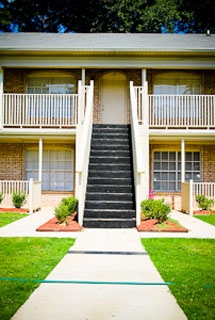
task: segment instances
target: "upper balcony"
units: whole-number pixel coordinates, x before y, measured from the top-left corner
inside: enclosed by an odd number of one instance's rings
[[[159,129],[169,130],[170,129],[182,129],[186,130],[193,129],[202,130],[215,129],[215,95],[179,95],[157,94],[147,94],[147,86],[143,87],[133,87],[136,107],[137,105],[137,117],[139,125],[146,122],[150,130]],[[145,114],[149,118],[145,120]],[[147,113],[146,108],[148,108]]]
[[[3,103],[2,126],[4,129],[9,128],[21,128],[19,129],[28,128],[40,128],[38,129],[47,128],[70,128],[76,126],[78,119],[78,94],[3,94]]]
[[[3,94],[3,102],[2,115],[0,115],[0,128],[5,129],[64,129],[75,128],[78,122],[78,116],[85,111],[78,110],[79,101],[78,94]],[[194,129],[201,130],[215,129],[215,95],[148,95],[144,93],[143,87],[135,87],[135,94],[137,102],[137,109],[138,123],[141,124],[145,121],[144,116],[148,113],[148,122],[149,130],[160,129],[166,130],[173,129],[181,129],[190,130]],[[148,107],[148,112],[145,111]]]

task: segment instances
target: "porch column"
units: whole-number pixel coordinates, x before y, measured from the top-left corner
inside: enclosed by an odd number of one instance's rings
[[[41,137],[39,140],[39,170],[38,175],[38,179],[42,184],[42,167],[43,151],[43,141]]]
[[[147,73],[146,69],[142,69],[141,77],[142,79],[142,86],[144,86],[144,84],[146,81]]]
[[[0,66],[0,131],[3,127],[3,70]]]
[[[183,138],[181,141],[181,182],[185,182],[185,142]]]
[[[85,82],[85,77],[86,71],[85,73],[85,68],[82,68],[82,85],[85,85],[86,80]]]

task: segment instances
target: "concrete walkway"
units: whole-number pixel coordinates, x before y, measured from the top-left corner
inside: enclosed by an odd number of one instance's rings
[[[191,231],[187,233],[177,234],[144,232],[138,233],[136,229],[86,229],[81,232],[70,233],[66,232],[35,232],[35,228],[54,216],[51,208],[46,208],[41,211],[19,221],[13,223],[0,229],[0,236],[25,236],[78,237],[75,244],[47,278],[47,280],[63,280],[92,281],[92,284],[80,283],[45,283],[40,285],[14,316],[12,320],[59,320],[63,319],[82,320],[104,320],[108,319],[127,320],[153,319],[178,320],[186,319],[186,317],[160,276],[140,242],[140,237],[177,237],[203,237],[215,239],[215,227],[189,216],[176,212],[172,212],[171,216],[179,221]],[[138,283],[151,283],[151,285],[138,285]],[[114,284],[107,284],[107,282],[114,282]]]

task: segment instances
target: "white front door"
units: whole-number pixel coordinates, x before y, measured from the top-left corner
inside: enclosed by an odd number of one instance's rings
[[[112,72],[105,75],[102,79],[102,95],[101,118],[101,123],[106,124],[127,124],[127,117],[126,119],[127,112],[127,83],[126,76],[121,73],[117,72]]]

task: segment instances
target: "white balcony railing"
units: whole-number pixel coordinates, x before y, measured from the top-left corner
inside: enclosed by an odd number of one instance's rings
[[[198,205],[196,201],[195,200],[197,195],[205,195],[207,198],[212,199],[215,201],[215,183],[213,182],[193,182],[193,180],[188,181],[190,182],[183,182],[181,185],[181,189],[182,211],[187,212],[192,215],[194,210],[198,210]],[[213,210],[215,209],[215,205],[214,203]]]
[[[166,127],[203,128],[209,129],[215,127],[215,95],[149,95],[149,125],[152,127]]]
[[[8,128],[14,127],[18,128],[33,127],[39,128],[52,127],[56,127],[60,128],[69,127],[73,126],[77,124],[78,112],[78,94],[3,94],[3,128]]]
[[[148,95],[149,103],[149,129],[154,128],[162,128],[167,129],[171,128],[184,129],[215,129],[215,95],[155,95],[151,94]],[[137,114],[139,123],[143,123],[144,119],[145,110],[143,100],[144,102],[144,94],[146,94],[143,87],[134,87],[137,104]]]
[[[29,213],[34,213],[32,212],[41,208],[41,182],[39,181],[33,181],[33,179],[28,180],[30,181],[26,181],[22,180],[20,181],[0,180],[0,190],[3,194],[3,200],[0,206],[4,208],[10,208],[14,207],[12,200],[13,192],[18,192],[18,191],[22,192],[26,194],[26,201],[23,207],[29,210]]]

